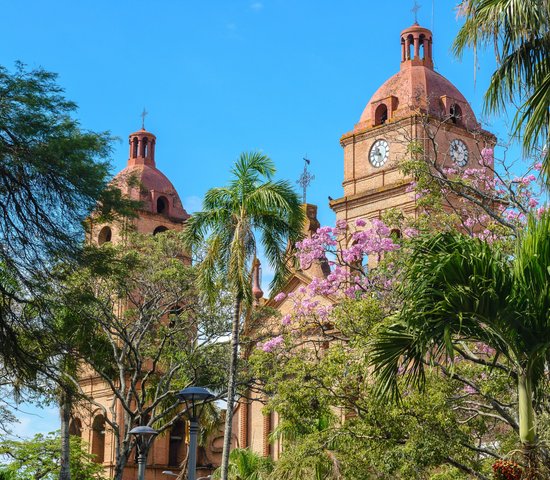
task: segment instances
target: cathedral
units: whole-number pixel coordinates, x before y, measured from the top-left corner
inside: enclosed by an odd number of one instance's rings
[[[495,146],[495,136],[481,128],[468,102],[452,83],[434,70],[432,54],[433,37],[431,31],[416,24],[402,31],[395,48],[395,63],[400,65],[399,71],[380,86],[371,98],[353,129],[341,136],[340,143],[343,149],[343,197],[329,201],[337,220],[376,219],[390,209],[397,209],[414,218],[418,212],[417,200],[410,188],[412,178],[405,176],[399,169],[399,161],[406,156],[410,143],[418,144],[422,155],[431,159],[436,158],[439,165],[462,169],[477,163],[483,148]],[[138,217],[130,220],[136,232],[154,234],[167,230],[182,230],[189,216],[171,182],[157,167],[155,156],[156,137],[143,129],[129,136],[129,157],[127,166],[113,180],[129,198],[141,201]],[[235,412],[232,444],[236,447],[249,448],[263,455],[277,459],[282,449],[280,442],[271,443],[268,437],[278,423],[277,415],[263,413],[265,399],[251,392],[238,401]],[[102,411],[93,410],[87,414],[81,413],[72,420],[71,433],[82,436],[99,463],[103,463],[108,474],[112,475],[114,459],[113,435],[106,426]],[[165,471],[176,471],[187,450],[183,425],[174,425],[170,434],[155,439],[148,458],[146,479],[153,480],[167,478]],[[101,380],[92,371],[80,378],[84,392],[109,410],[116,401]],[[310,282],[312,278],[327,275],[327,265],[318,262],[305,271],[296,271],[282,291],[289,293]],[[206,475],[219,463],[221,439],[220,435],[210,440],[199,459],[199,475]],[[113,225],[100,224],[92,226],[89,241],[98,244],[123,241],[124,231]],[[293,306],[284,300],[263,299],[258,276],[255,275],[254,293],[258,301],[285,314]],[[313,235],[319,227],[316,205],[306,204],[305,235]],[[124,480],[134,480],[137,474],[136,463],[130,460],[124,476]],[[131,177],[138,179],[138,184],[126,181]]]

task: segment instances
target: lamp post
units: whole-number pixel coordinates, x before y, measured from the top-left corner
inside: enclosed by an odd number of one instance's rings
[[[129,433],[135,436],[136,440],[136,447],[138,455],[138,480],[145,480],[145,472],[148,449],[149,445],[148,444],[151,440],[152,437],[158,434],[156,430],[148,426],[140,426],[132,428]]]
[[[182,390],[176,394],[181,403],[185,403],[187,413],[189,418],[190,428],[189,435],[188,476],[188,480],[195,480],[196,476],[197,439],[199,427],[198,421],[206,402],[210,401],[216,397],[205,388],[199,387],[189,387]]]

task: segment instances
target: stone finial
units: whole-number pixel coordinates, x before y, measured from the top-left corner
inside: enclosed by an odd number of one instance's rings
[[[261,288],[261,282],[260,278],[261,264],[258,258],[255,258],[252,265],[253,271],[253,280],[252,291],[253,295],[257,303],[263,296],[263,292]]]

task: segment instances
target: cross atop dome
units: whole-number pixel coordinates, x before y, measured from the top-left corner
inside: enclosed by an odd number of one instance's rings
[[[412,7],[411,12],[413,12],[414,16],[414,25],[419,25],[418,23],[417,14],[421,7],[422,6],[418,4],[416,0],[415,0],[413,8]]]

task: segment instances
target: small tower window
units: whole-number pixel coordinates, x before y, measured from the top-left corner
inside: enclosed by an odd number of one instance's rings
[[[452,104],[450,108],[450,118],[452,123],[455,124],[459,124],[462,114],[460,107],[456,104]]]
[[[386,105],[385,104],[381,104],[376,108],[375,113],[375,125],[381,125],[385,124],[388,119],[388,110]]]
[[[168,200],[164,197],[160,196],[157,200],[157,213],[168,213]]]
[[[422,35],[420,35],[419,46],[419,58],[424,59],[425,59],[425,37],[422,33]]]
[[[168,228],[164,226],[160,225],[161,226],[156,227],[153,232],[153,235],[156,235],[163,232],[168,231]]]
[[[132,157],[135,158],[138,156],[138,139],[135,137],[132,142],[133,149],[132,150]]]
[[[100,231],[98,237],[98,244],[101,245],[107,242],[111,242],[112,238],[112,231],[110,227],[108,226],[104,226]]]
[[[414,59],[414,40],[412,35],[409,35],[407,40],[408,46],[408,59],[410,60]]]

